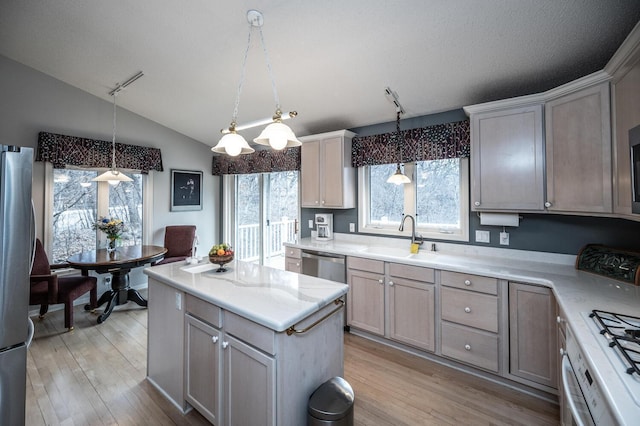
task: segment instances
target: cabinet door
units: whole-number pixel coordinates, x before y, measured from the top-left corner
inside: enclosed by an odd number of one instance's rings
[[[301,259],[297,258],[293,258],[287,257],[285,259],[285,270],[288,271],[299,273],[301,273]]]
[[[557,389],[557,329],[555,303],[550,288],[510,282],[509,287],[510,374],[537,383]]]
[[[542,109],[541,104],[531,106],[474,114],[472,118],[472,210],[543,211],[544,183],[544,163]]]
[[[435,302],[434,285],[395,277],[391,277],[389,283],[389,332],[392,339],[430,351],[435,351],[434,341],[435,331],[434,323],[435,319],[434,308]]]
[[[220,376],[220,364],[221,360],[220,351],[222,332],[186,314],[186,338],[185,371],[186,381],[185,386],[186,400],[209,421],[215,424],[221,424],[220,414],[221,402],[221,392],[222,380]]]
[[[320,141],[307,141],[302,143],[301,150],[301,170],[300,174],[301,190],[301,207],[320,207]]]
[[[321,187],[322,207],[329,208],[338,208],[343,207],[344,195],[344,190],[343,175],[344,171],[343,152],[343,138],[338,137],[322,140],[321,157],[322,176]]]
[[[275,425],[276,413],[276,385],[275,360],[264,353],[225,333],[223,342],[225,373],[224,383],[225,415],[224,424],[233,425],[251,425],[258,424],[266,426]],[[287,398],[285,394],[280,398]]]
[[[585,89],[547,102],[545,107],[546,129],[546,148],[547,208],[551,211],[598,213],[611,213],[612,207],[611,131],[609,98],[609,82]]]
[[[348,269],[348,278],[349,290],[347,300],[348,305],[347,314],[348,325],[379,335],[384,335],[384,276],[382,275],[358,270]]]

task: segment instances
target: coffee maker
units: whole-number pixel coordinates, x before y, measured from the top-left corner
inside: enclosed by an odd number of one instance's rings
[[[316,240],[327,241],[333,239],[333,214],[322,213],[320,214],[315,214],[316,236]]]

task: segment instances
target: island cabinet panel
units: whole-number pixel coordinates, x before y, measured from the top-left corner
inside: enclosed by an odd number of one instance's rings
[[[509,371],[512,376],[543,385],[553,389],[557,388],[558,352],[557,348],[558,340],[557,334],[558,326],[556,319],[556,305],[551,290],[546,287],[510,282],[509,284],[510,366]]]
[[[609,83],[605,82],[549,101],[545,104],[546,146],[546,171],[547,187],[546,206],[549,211],[567,212],[612,213],[612,165],[611,128]]]
[[[354,257],[349,257],[347,261],[347,281],[349,285],[347,317],[348,325],[382,336],[385,334],[385,314],[384,310],[385,300],[385,287],[384,262]],[[379,272],[368,272],[370,271],[381,271]]]
[[[214,424],[221,424],[221,388],[222,384],[221,375],[221,355],[222,335],[221,331],[189,315],[186,315],[186,354],[185,365],[186,381],[185,386],[186,400],[190,404],[208,420]]]
[[[234,425],[247,425],[258,424],[266,426],[276,425],[276,368],[275,359],[226,333],[223,340],[224,361],[225,369],[224,373],[225,419],[223,424]]]
[[[182,411],[186,408],[184,393],[184,306],[185,293],[149,277],[148,296],[148,325],[147,377],[158,388]]]
[[[530,106],[509,108],[500,110],[476,113],[471,115],[471,161],[472,185],[471,192],[472,210],[483,211],[501,210],[508,211],[542,211],[544,199],[544,147],[542,113],[542,104],[535,104]]]

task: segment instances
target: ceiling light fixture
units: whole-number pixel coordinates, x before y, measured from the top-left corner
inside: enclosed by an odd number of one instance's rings
[[[243,61],[240,81],[238,88],[232,120],[228,129],[221,132],[225,133],[216,146],[212,148],[212,152],[225,153],[231,156],[251,153],[255,151],[237,131],[248,128],[270,123],[253,142],[270,146],[274,149],[279,150],[294,146],[300,146],[301,143],[290,128],[281,122],[282,120],[295,117],[298,113],[293,111],[283,117],[279,102],[277,91],[262,31],[263,19],[262,13],[256,10],[250,10],[246,13],[249,24],[249,32],[247,44]],[[254,27],[258,28],[262,46],[270,77],[276,105],[276,110],[272,118],[258,121],[241,126],[237,126],[238,107],[244,81],[246,62],[251,41],[251,37]]]
[[[411,183],[410,178],[405,175],[401,170],[402,156],[403,143],[403,139],[400,133],[399,122],[400,124],[400,109],[398,109],[397,114],[396,124],[397,130],[396,143],[396,147],[398,155],[398,160],[396,172],[387,179],[387,183],[392,183],[398,185],[404,184]]]
[[[115,156],[116,148],[115,150],[116,130],[117,129],[116,122],[116,110],[117,112],[116,98],[119,92],[143,76],[143,72],[140,72],[135,75],[123,83],[117,85],[114,89],[109,92],[109,95],[113,97],[113,118],[112,145],[111,149],[112,153],[112,165],[111,169],[92,179],[92,181],[102,182],[106,181],[111,185],[116,185],[120,182],[130,182],[134,180],[117,170]]]

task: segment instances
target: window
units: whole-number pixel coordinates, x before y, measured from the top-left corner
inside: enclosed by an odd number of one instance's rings
[[[279,268],[284,270],[284,242],[291,242],[295,240],[299,214],[298,181],[299,172],[295,171],[248,174],[225,176],[225,186],[230,197],[225,198],[225,229],[233,229],[232,234],[225,234],[224,238],[232,242],[237,258]]]
[[[93,225],[100,216],[117,217],[126,223],[126,230],[120,242],[124,245],[142,244],[143,218],[143,175],[128,173],[134,182],[122,182],[114,187],[105,182],[91,182],[98,172],[92,170],[72,169],[53,169],[52,219],[50,226],[52,240],[50,261],[54,263],[64,262],[68,257],[84,250],[93,250],[106,244],[105,235],[93,229]]]
[[[396,164],[388,164],[360,167],[359,172],[360,202],[360,232],[393,235],[408,235],[410,228],[406,227],[404,233],[398,230],[404,213],[416,217],[416,232],[429,239],[468,241],[468,159],[450,159],[423,161],[405,164],[405,174],[411,177],[412,183],[403,185],[388,184],[386,179],[396,171]]]

